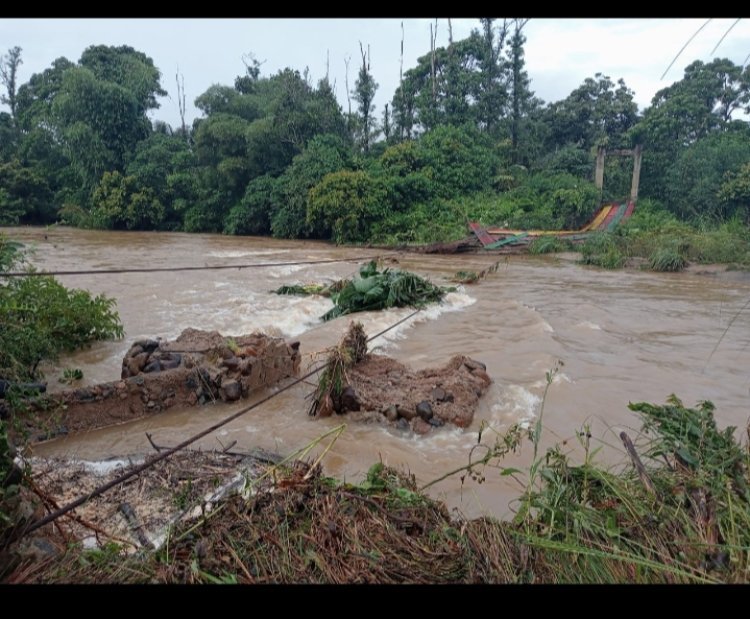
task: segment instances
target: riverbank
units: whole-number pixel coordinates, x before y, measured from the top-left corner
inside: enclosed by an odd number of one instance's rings
[[[561,443],[543,452],[538,449],[542,425],[538,423],[533,434],[516,429],[487,445],[486,456],[456,473],[478,479],[486,475],[508,474],[523,480],[526,490],[518,496],[516,516],[507,522],[491,518],[463,519],[448,511],[443,503],[426,496],[413,477],[376,463],[359,484],[346,483],[324,475],[318,463],[293,462],[269,466],[262,475],[246,479],[245,492],[193,510],[193,517],[177,523],[160,548],[133,553],[112,539],[99,550],[87,550],[79,543],[58,544],[43,561],[23,560],[5,578],[5,582],[70,583],[694,583],[743,583],[750,582],[750,504],[747,444],[740,444],[730,430],[717,429],[710,404],[689,408],[673,398],[664,406],[641,404],[630,406],[642,417],[644,433],[634,446],[624,437],[629,458],[610,468],[598,464],[587,433],[578,435],[585,457],[575,462]],[[521,448],[534,450],[534,462],[527,471],[503,468],[504,455]],[[48,540],[61,535],[49,529]]]

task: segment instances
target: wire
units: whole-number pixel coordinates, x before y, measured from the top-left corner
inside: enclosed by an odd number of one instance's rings
[[[233,269],[255,268],[276,267],[298,265],[328,264],[332,263],[368,261],[381,259],[382,255],[374,256],[343,259],[336,259],[267,263],[258,263],[231,265],[168,267],[142,268],[103,270],[56,271],[0,272],[0,277],[52,276],[67,275],[84,275],[107,274],[164,272]]]

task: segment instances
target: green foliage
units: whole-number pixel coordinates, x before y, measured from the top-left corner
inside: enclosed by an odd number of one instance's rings
[[[4,421],[0,418],[0,540],[8,527],[13,525],[12,508],[11,502],[17,496],[19,489],[19,480],[14,479],[14,475],[17,471],[14,464],[15,451],[12,446],[8,434],[7,427]]]
[[[278,178],[278,199],[271,217],[271,229],[275,237],[291,238],[307,236],[317,231],[312,226],[314,218],[307,219],[310,190],[322,180],[326,175],[346,168],[350,161],[345,145],[336,135],[321,135],[313,138],[304,152],[294,158],[292,165]]]
[[[65,368],[62,376],[57,380],[60,382],[66,384],[71,385],[75,382],[83,379],[83,371],[78,368]]]
[[[495,175],[499,162],[488,137],[470,126],[456,127],[446,125],[437,127],[422,137],[419,142],[420,157],[424,162],[426,175],[433,181],[437,195],[446,198],[458,197],[467,194],[489,189],[491,180]]]
[[[634,94],[620,78],[616,84],[607,76],[598,73],[592,78],[588,78],[565,99],[551,104],[546,109],[544,113],[550,128],[549,149],[559,146],[573,145],[586,151],[600,144],[613,148],[628,146],[626,134],[630,128],[634,126],[637,119],[637,105],[634,100]]]
[[[50,203],[52,198],[51,192],[48,184],[38,170],[30,167],[22,166],[18,160],[12,160],[7,163],[0,163],[0,225],[39,224],[49,220],[54,213]]]
[[[705,487],[715,496],[723,496],[727,488],[727,481],[731,481],[735,490],[739,492],[745,503],[750,502],[750,495],[745,477],[747,457],[734,437],[735,428],[730,426],[719,432],[713,413],[715,408],[711,401],[700,402],[697,408],[688,408],[673,394],[664,407],[642,402],[628,405],[630,409],[639,413],[643,420],[643,430],[657,437],[649,445],[646,455],[654,460],[660,458],[673,458],[689,470],[693,487]],[[720,510],[720,517],[729,516],[726,511],[732,507],[718,502],[714,507]]]
[[[153,229],[158,227],[164,219],[165,212],[163,206],[156,197],[154,190],[149,187],[138,190],[135,176],[125,176],[116,172],[105,172],[99,185],[94,192],[92,197],[93,207],[91,214],[91,222],[94,227],[101,228]]]
[[[682,151],[676,159],[666,176],[665,200],[670,210],[682,218],[721,221],[732,217],[735,208],[746,205],[738,201],[722,199],[722,187],[727,176],[739,173],[744,165],[750,164],[750,133],[732,131],[709,136],[699,141]]]
[[[544,235],[538,237],[532,241],[529,247],[529,252],[532,254],[543,254],[570,251],[573,247],[572,243],[568,240],[549,235]]]
[[[25,261],[25,251],[22,243],[8,239],[4,234],[0,233],[0,272],[9,272],[19,267]]]
[[[719,189],[718,198],[727,212],[731,212],[739,217],[746,225],[750,225],[750,163],[746,163],[737,170],[727,172]]]
[[[264,235],[269,234],[271,230],[270,216],[279,200],[278,196],[279,182],[268,174],[254,179],[248,184],[244,195],[240,203],[234,206],[230,211],[225,221],[224,230],[225,234]]]
[[[676,247],[671,246],[658,249],[651,255],[649,262],[651,270],[662,272],[675,272],[683,270],[688,263]]]
[[[355,312],[370,311],[406,306],[419,308],[427,304],[441,301],[447,290],[434,285],[427,280],[409,272],[389,269],[378,271],[376,263],[372,261],[360,269],[359,276],[350,281],[338,291],[330,295],[335,305],[321,318],[325,321]]]
[[[77,289],[67,289],[51,277],[30,275],[3,281],[0,285],[0,372],[0,378],[15,380],[34,380],[37,376],[37,367],[41,360],[56,358],[61,351],[71,351],[93,341],[123,336],[123,329],[115,308],[115,301],[103,295],[93,297],[88,291]],[[4,241],[0,246],[13,249],[0,249],[0,255],[12,253],[12,257],[3,261],[7,268],[13,268],[19,259],[18,249]]]
[[[343,170],[325,176],[317,185],[310,190],[307,213],[307,221],[319,236],[331,236],[338,243],[364,242],[369,240],[371,224],[388,216],[387,194],[383,185],[364,171],[351,171]]]
[[[606,232],[597,232],[588,236],[581,247],[581,263],[600,267],[608,269],[614,269],[621,268],[625,264],[627,257],[622,251],[617,239],[612,233]]]

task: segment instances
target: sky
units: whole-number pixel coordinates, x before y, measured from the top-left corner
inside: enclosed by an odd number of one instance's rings
[[[416,65],[416,59],[429,51],[429,31],[434,19],[422,18],[327,18],[313,19],[223,18],[25,19],[0,17],[0,54],[17,45],[23,48],[18,80],[22,84],[62,55],[75,62],[89,45],[128,45],[150,56],[162,74],[162,87],[171,95],[160,99],[161,107],[150,116],[176,126],[180,125],[175,77],[178,70],[183,75],[188,104],[187,122],[200,115],[191,102],[213,84],[232,85],[236,76],[244,73],[243,55],[252,54],[262,63],[261,75],[271,75],[286,67],[303,71],[307,66],[313,83],[326,75],[326,64],[340,104],[346,109],[345,59],[350,57],[349,82],[352,88],[360,60],[359,43],[370,47],[371,71],[379,86],[375,100],[377,117],[391,99],[399,81],[401,22],[404,29],[404,71]],[[707,21],[703,19],[588,19],[532,18],[524,30],[526,62],[533,92],[547,103],[561,99],[598,71],[616,80],[623,77],[642,110],[657,91],[682,78],[684,67],[694,60],[710,61],[713,57],[727,57],[737,64],[745,63],[750,53],[750,19],[740,19],[712,56],[712,51],[736,19],[713,19],[696,36],[664,78],[660,78],[684,44]],[[466,37],[479,23],[478,19],[451,19],[454,40]],[[448,44],[448,18],[439,18],[437,25],[437,46]]]

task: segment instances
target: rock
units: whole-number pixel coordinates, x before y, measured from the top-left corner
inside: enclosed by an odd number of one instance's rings
[[[429,433],[432,429],[432,427],[429,423],[418,417],[412,421],[412,428],[415,433],[420,435],[424,435]]]
[[[408,421],[404,418],[403,417],[398,420],[397,427],[401,430],[408,430],[410,427]]]
[[[397,405],[397,410],[399,417],[408,421],[409,421],[418,415],[415,409],[407,408]]]
[[[95,396],[90,389],[86,388],[83,388],[75,390],[74,395],[76,399],[80,402],[87,402],[95,400]]]
[[[468,358],[464,359],[464,365],[471,371],[479,369],[486,372],[486,366],[484,363]]]
[[[445,425],[445,421],[439,417],[435,416],[434,416],[429,420],[429,424],[434,427],[441,427]]]
[[[147,365],[143,369],[143,373],[150,373],[159,372],[161,369],[160,363],[158,359],[154,359]]]
[[[240,372],[243,376],[247,376],[251,374],[253,360],[249,359],[250,358],[246,358],[240,360],[238,368]]]
[[[159,347],[159,341],[151,339],[144,339],[138,340],[134,343],[134,346],[139,346],[148,353],[151,353]]]
[[[31,559],[37,563],[50,559],[58,554],[58,550],[48,539],[41,537],[35,537],[19,545],[18,551],[18,555],[26,559]]]
[[[132,357],[124,359],[124,364],[128,371],[131,377],[140,373],[146,364],[149,358],[149,353],[146,352],[142,352]]]
[[[192,393],[191,391],[187,398],[187,402],[192,406],[196,404],[198,401],[198,395],[193,391]]]
[[[241,386],[239,382],[235,380],[230,380],[222,383],[220,390],[220,395],[223,401],[237,401],[241,396]]]
[[[484,370],[480,369],[471,370],[473,375],[481,379],[485,386],[489,386],[492,381],[488,374]]]
[[[294,351],[298,351],[300,346],[300,341],[294,341],[288,344],[288,345],[290,349]]]
[[[341,395],[342,411],[359,411],[361,407],[360,401],[353,387],[347,386],[343,391]]]
[[[389,422],[395,422],[398,418],[398,411],[396,405],[391,405],[385,409],[384,414]]]
[[[177,353],[164,353],[159,360],[161,370],[165,370],[174,369],[180,366],[182,359],[181,355]]]
[[[129,350],[127,354],[128,357],[134,357],[144,352],[144,351],[143,347],[137,344],[134,344]]]
[[[454,401],[454,394],[449,392],[447,392],[445,397],[444,400],[446,402],[453,403]]]
[[[425,400],[416,405],[416,413],[420,418],[426,422],[430,420],[434,415],[432,407],[428,401]]]
[[[235,356],[235,354],[230,348],[226,347],[225,348],[221,348],[219,351],[219,355],[225,360],[229,359]]]
[[[237,370],[240,365],[240,359],[234,356],[223,359],[221,363],[223,366],[233,371]]]
[[[149,409],[153,409],[156,405],[155,401],[153,400],[149,400],[147,403],[147,408]]]
[[[437,402],[441,402],[445,400],[447,396],[446,391],[440,387],[437,387],[431,390],[431,398]]]

